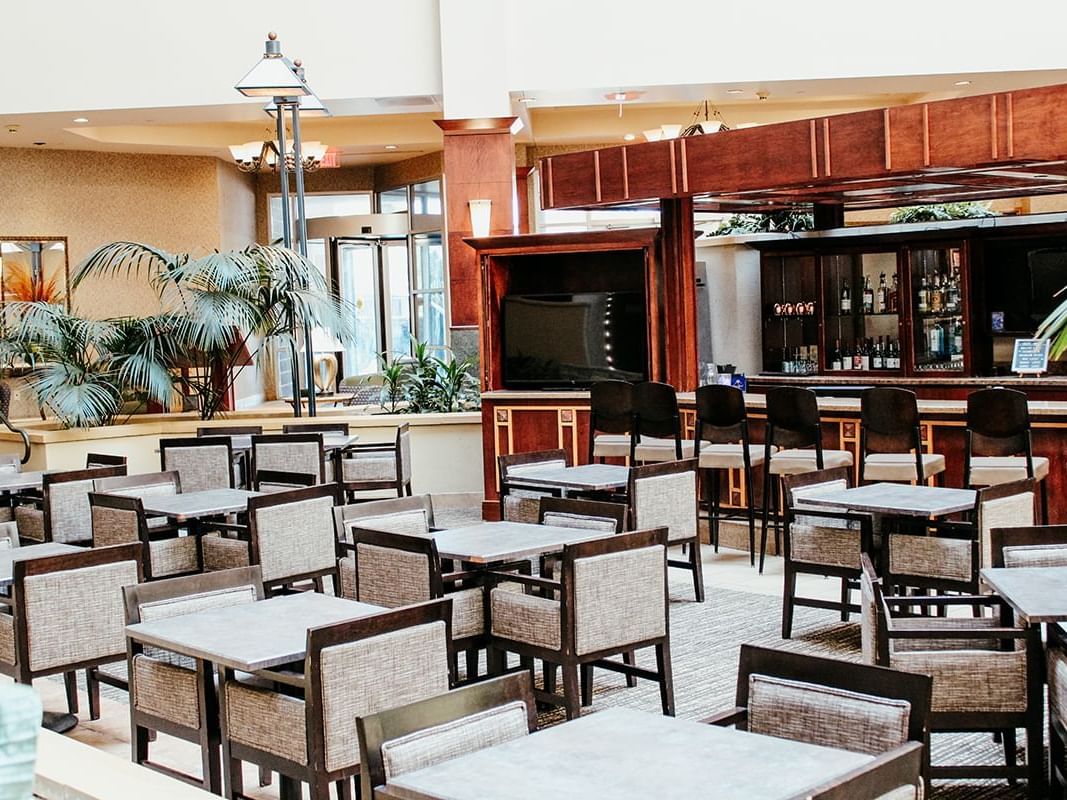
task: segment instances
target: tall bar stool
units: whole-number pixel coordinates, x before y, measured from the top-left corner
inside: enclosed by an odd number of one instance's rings
[[[1041,522],[1047,525],[1048,517],[1047,478],[1051,461],[1046,457],[1034,456],[1032,452],[1031,432],[1026,393],[1020,391],[1000,388],[976,390],[968,395],[965,440],[964,485],[968,487],[982,487],[1031,478],[1040,484]]]
[[[635,384],[633,388],[634,426],[635,447],[634,454],[636,462],[666,462],[692,457],[694,446],[692,442],[683,439],[681,421],[675,388],[669,384],[649,381]]]
[[[752,467],[765,463],[764,445],[752,445],[750,441],[747,415],[743,393],[737,387],[721,385],[704,385],[696,390],[696,424],[693,447],[704,482],[705,496],[708,508],[711,541],[717,553],[719,542],[719,520],[737,516],[720,514],[721,475],[724,470],[737,469],[741,471],[747,502],[747,516],[749,532],[750,563],[755,565],[755,503]]]
[[[588,460],[591,464],[598,458],[628,458],[633,461],[635,444],[634,427],[634,384],[619,380],[603,380],[592,384],[590,388],[590,422]]]
[[[764,459],[767,465],[764,475],[763,512],[760,547],[759,572],[763,572],[770,514],[775,513],[775,549],[780,551],[780,520],[775,510],[779,488],[778,476],[853,465],[853,453],[843,450],[826,450],[822,447],[820,418],[815,393],[808,389],[796,387],[778,387],[769,390],[766,395],[767,422],[764,449]]]
[[[939,484],[943,482],[946,461],[944,455],[923,453],[916,396],[913,391],[892,387],[875,387],[861,393],[861,431],[860,435],[861,481],[916,482],[920,484],[930,477],[937,476]]]

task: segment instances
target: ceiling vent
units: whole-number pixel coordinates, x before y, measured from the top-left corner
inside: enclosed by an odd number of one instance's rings
[[[375,102],[380,106],[389,108],[406,107],[434,106],[438,105],[438,97],[427,95],[399,96],[375,98]]]

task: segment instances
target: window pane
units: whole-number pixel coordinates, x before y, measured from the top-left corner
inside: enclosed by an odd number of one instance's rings
[[[441,214],[441,180],[434,180],[412,185],[412,214]]]
[[[323,194],[305,194],[305,211],[308,219],[335,216],[342,216],[372,213],[372,195],[368,192],[353,193]],[[272,194],[269,198],[269,236],[272,242],[283,239],[282,224],[282,203],[280,194]],[[295,196],[290,194],[290,204],[294,226],[296,217],[296,203]]]
[[[415,248],[415,290],[420,291],[443,289],[445,281],[444,268],[444,256],[441,233],[429,233],[414,236]]]
[[[378,194],[380,209],[380,213],[387,213],[408,212],[407,186],[395,189],[382,192]]]
[[[341,298],[355,308],[356,324],[356,342],[346,346],[344,352],[344,368],[345,376],[376,372],[378,368],[377,354],[380,350],[378,338],[378,318],[375,285],[375,255],[373,246],[341,244],[338,249],[340,266],[339,271]]]
[[[446,345],[446,320],[445,297],[444,292],[432,292],[416,295],[415,299],[416,319],[416,334],[418,339],[433,346],[442,347]]]
[[[409,281],[407,251],[406,243],[388,243],[382,248],[382,252],[388,277],[391,346],[393,353],[406,354],[411,352],[410,288]]]

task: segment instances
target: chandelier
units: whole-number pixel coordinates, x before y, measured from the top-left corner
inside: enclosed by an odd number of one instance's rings
[[[277,172],[280,152],[277,140],[251,141],[240,145],[229,146],[233,160],[240,171],[251,173],[266,169]],[[314,172],[321,168],[326,157],[328,147],[317,140],[302,143],[301,152],[301,167],[306,172]],[[288,149],[285,155],[285,167],[291,171],[295,169],[295,154]]]

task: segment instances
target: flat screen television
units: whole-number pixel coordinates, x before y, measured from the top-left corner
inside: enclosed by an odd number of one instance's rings
[[[648,376],[648,343],[646,306],[643,292],[604,292],[508,295],[503,298],[502,311],[504,367],[504,385],[512,388],[585,387],[597,381],[610,378],[634,381],[646,380]]]

